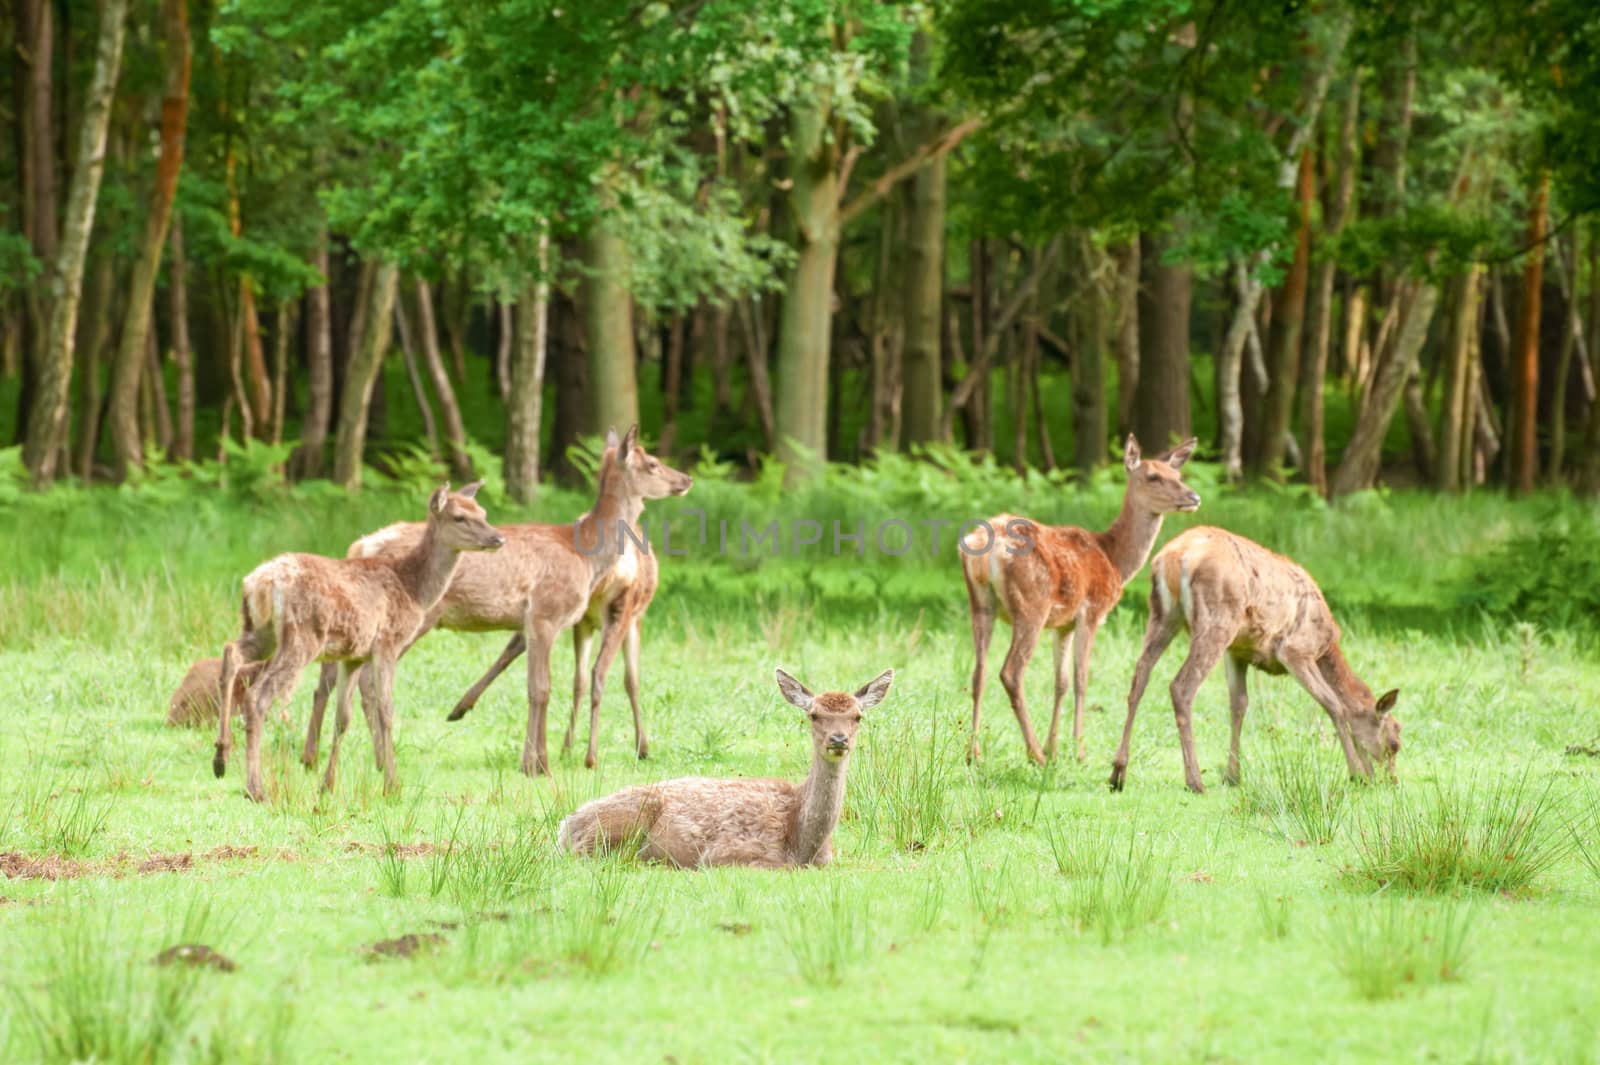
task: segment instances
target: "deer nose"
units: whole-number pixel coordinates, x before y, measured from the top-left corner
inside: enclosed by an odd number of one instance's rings
[[[832,748],[844,749],[848,747],[849,741],[848,737],[842,733],[833,733],[828,738],[828,746]]]
[[[1188,502],[1191,507],[1198,507],[1201,502],[1201,498],[1198,493],[1196,493],[1191,490],[1188,494]]]
[[[490,539],[489,544],[492,549],[498,549],[506,543],[506,539],[503,535],[497,534]]]

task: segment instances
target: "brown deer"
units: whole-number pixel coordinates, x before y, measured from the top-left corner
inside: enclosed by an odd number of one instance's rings
[[[980,758],[979,728],[988,649],[997,613],[1011,624],[1012,638],[1000,675],[1021,729],[1029,758],[1040,764],[1055,756],[1066,683],[1067,638],[1073,637],[1073,738],[1079,761],[1086,756],[1083,740],[1083,710],[1090,655],[1098,628],[1121,597],[1124,586],[1144,566],[1167,513],[1196,511],[1201,497],[1184,484],[1178,470],[1191,456],[1198,441],[1191,439],[1159,457],[1142,459],[1138,441],[1129,435],[1123,461],[1129,478],[1120,514],[1106,532],[1094,533],[1074,526],[1048,526],[1008,514],[997,515],[961,539],[961,560],[968,594],[976,658],[972,678],[973,711],[969,761]],[[1045,628],[1054,631],[1055,686],[1054,707],[1045,747],[1041,750],[1024,703],[1025,669]]]
[[[453,494],[446,486],[432,493],[425,533],[411,550],[394,558],[332,559],[310,554],[283,554],[254,569],[242,582],[242,635],[225,647],[220,682],[223,697],[213,769],[223,777],[232,743],[231,715],[240,664],[268,660],[244,698],[248,796],[259,802],[264,796],[260,764],[260,745],[265,712],[290,689],[304,668],[315,659],[339,663],[337,723],[324,785],[330,791],[336,786],[338,746],[350,720],[350,679],[358,675],[364,713],[373,732],[375,758],[383,770],[386,792],[395,788],[392,691],[395,665],[401,652],[411,643],[452,580],[464,551],[495,551],[506,539],[486,521],[484,511],[473,499],[480,485],[476,482]]]
[[[1239,780],[1239,741],[1247,706],[1246,670],[1250,665],[1270,674],[1290,673],[1332,718],[1352,775],[1371,776],[1370,756],[1391,774],[1400,745],[1401,723],[1391,712],[1399,693],[1393,689],[1379,698],[1352,672],[1340,648],[1340,631],[1317,584],[1301,566],[1241,536],[1213,527],[1195,527],[1172,540],[1153,560],[1149,619],[1129,696],[1127,718],[1110,779],[1111,788],[1120,791],[1124,783],[1134,719],[1152,669],[1178,631],[1186,627],[1191,634],[1189,653],[1170,686],[1189,790],[1204,792],[1191,730],[1191,707],[1196,691],[1220,659],[1225,663],[1230,697],[1231,741],[1225,780],[1231,784]]]
[[[170,727],[196,727],[212,723],[217,718],[222,701],[220,681],[222,668],[222,659],[218,657],[198,659],[185,674],[170,700],[166,723]],[[247,686],[264,663],[256,662],[240,667],[235,680],[235,702],[242,700]]]
[[[573,853],[588,854],[627,847],[638,859],[668,863],[685,869],[727,864],[767,868],[828,865],[832,858],[832,837],[842,811],[849,760],[863,712],[881,703],[893,680],[891,669],[853,693],[835,691],[815,694],[780,669],[776,678],[784,699],[809,714],[812,738],[812,762],[809,776],[800,784],[778,779],[683,778],[626,788],[612,795],[586,803],[561,822],[560,842]]]
[[[574,523],[503,525],[507,546],[492,556],[467,557],[427,625],[468,632],[513,631],[517,633],[485,676],[472,686],[448,717],[459,721],[493,680],[530,646],[528,673],[529,722],[522,760],[523,773],[547,773],[546,714],[551,687],[549,658],[556,638],[563,629],[574,628],[575,672],[573,711],[566,744],[569,750],[586,676],[590,676],[590,737],[585,762],[591,769],[597,762],[597,727],[606,674],[620,646],[627,644],[627,687],[633,710],[637,752],[642,759],[649,754],[637,697],[638,618],[655,592],[657,563],[639,526],[644,501],[685,494],[692,486],[692,477],[660,462],[639,444],[636,425],[619,441],[612,431],[600,463],[596,505]],[[387,557],[408,550],[422,532],[416,524],[400,523],[373,533],[350,545],[353,556]],[[309,723],[303,762],[314,767],[329,683],[325,672]],[[597,631],[601,640],[591,676],[585,666]]]

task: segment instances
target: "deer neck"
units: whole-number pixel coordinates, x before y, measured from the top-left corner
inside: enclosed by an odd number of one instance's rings
[[[445,544],[438,535],[435,522],[429,520],[422,538],[414,549],[396,563],[395,569],[406,589],[425,611],[431,609],[443,596],[451,583],[460,560],[460,554]]]
[[[627,491],[615,468],[613,456],[609,453],[602,463],[595,506],[578,520],[575,532],[579,549],[589,561],[594,575],[607,571],[629,550],[638,550],[636,545],[646,543],[639,522],[643,508],[643,499]]]
[[[1343,704],[1347,713],[1356,714],[1372,704],[1372,694],[1370,689],[1351,669],[1339,646],[1336,642],[1318,661],[1319,668]]]
[[[1125,496],[1121,512],[1109,528],[1098,536],[1103,551],[1119,572],[1124,585],[1140,571],[1147,561],[1161,529],[1163,516],[1145,511],[1135,506],[1130,494]]]
[[[849,755],[835,762],[815,752],[811,769],[802,787],[793,850],[797,864],[809,864],[831,839],[841,815],[846,783]]]

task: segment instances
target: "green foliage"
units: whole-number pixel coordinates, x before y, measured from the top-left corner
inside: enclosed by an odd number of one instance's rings
[[[1592,630],[1600,620],[1600,521],[1580,511],[1554,513],[1534,530],[1511,537],[1488,556],[1478,561],[1461,584],[1459,595],[1464,606],[1482,610],[1499,619],[1514,619],[1550,629],[1569,628]]]
[[[1371,1002],[1392,998],[1405,986],[1422,987],[1461,980],[1469,957],[1467,943],[1474,919],[1471,907],[1457,902],[1426,903],[1386,897],[1366,904],[1347,905],[1333,917],[1328,934],[1328,949],[1337,968],[1360,997]]]

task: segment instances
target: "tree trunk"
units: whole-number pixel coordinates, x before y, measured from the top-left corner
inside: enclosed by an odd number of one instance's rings
[[[763,325],[763,308],[756,296],[739,302],[739,312],[745,335],[745,347],[748,377],[747,406],[753,403],[761,429],[764,443],[770,454],[776,447],[776,431],[772,387],[768,370],[768,353],[767,335]]]
[[[596,432],[615,427],[620,435],[639,420],[636,352],[633,327],[632,300],[628,287],[629,256],[626,242],[613,224],[602,217],[595,220],[580,246],[586,270],[581,289],[590,364],[590,425]]]
[[[336,433],[333,481],[348,490],[359,490],[373,386],[379,378],[383,360],[391,340],[394,307],[398,286],[398,269],[393,263],[386,261],[376,266],[371,290],[360,327],[360,344],[353,347],[346,373]]]
[[[901,362],[902,406],[902,437],[906,444],[925,444],[940,440],[942,387],[941,344],[944,272],[946,201],[946,162],[942,156],[926,165],[911,181],[908,200],[906,276],[904,282],[904,337]]]
[[[147,425],[147,436],[164,455],[170,454],[173,437],[173,427],[167,396],[160,351],[155,330],[147,331],[147,374],[150,385],[152,408],[154,416],[153,425]]]
[[[439,456],[437,427],[431,405],[417,365],[416,342],[406,310],[404,296],[397,294],[395,306],[395,323],[398,329],[403,361],[407,375],[423,424],[427,452],[432,459],[437,460]]]
[[[1428,281],[1405,281],[1400,304],[1406,307],[1398,334],[1392,342],[1384,346],[1392,348],[1386,355],[1380,354],[1370,391],[1358,414],[1355,426],[1331,486],[1332,495],[1336,497],[1371,487],[1376,478],[1381,460],[1382,444],[1411,368],[1426,339],[1439,296],[1437,287]]]
[[[95,67],[80,126],[77,160],[72,177],[59,255],[49,266],[50,316],[24,448],[24,461],[34,483],[42,488],[54,480],[60,455],[72,373],[78,305],[81,294],[84,266],[103,171],[111,106],[119,70],[125,28],[126,0],[104,0],[101,8]]]
[[[682,312],[675,312],[671,320],[663,363],[663,423],[659,443],[660,450],[670,455],[676,440],[684,374],[684,354],[686,341],[687,325]]]
[[[1245,350],[1253,329],[1262,289],[1257,273],[1265,262],[1265,253],[1259,251],[1248,260],[1236,258],[1233,263],[1233,283],[1235,291],[1235,306],[1230,324],[1218,353],[1216,365],[1216,391],[1218,412],[1219,442],[1226,480],[1237,481],[1242,475],[1243,406],[1241,394],[1242,367]]]
[[[1281,289],[1274,301],[1274,315],[1269,340],[1269,387],[1265,398],[1262,446],[1255,463],[1257,474],[1273,476],[1284,461],[1285,443],[1290,430],[1301,359],[1300,347],[1310,269],[1311,223],[1315,198],[1315,172],[1312,150],[1308,146],[1300,152],[1296,190],[1299,217],[1293,259]]]
[[[113,286],[115,278],[115,262],[108,248],[96,264],[80,327],[88,331],[80,385],[80,412],[76,466],[79,478],[86,484],[92,481],[94,456],[98,446],[102,384],[100,368],[109,334],[109,324],[112,319]]]
[[[540,439],[543,387],[547,348],[549,287],[548,276],[548,235],[541,232],[538,245],[538,276],[524,283],[522,305],[516,317],[518,325],[508,411],[508,425],[504,470],[507,492],[518,503],[529,503],[537,492],[540,470]]]
[[[281,443],[287,404],[286,397],[288,389],[288,354],[294,302],[286,298],[280,302],[276,316],[273,340],[272,391],[273,406],[271,424],[270,441],[275,446]]]
[[[1144,276],[1139,301],[1141,352],[1138,387],[1133,412],[1134,432],[1147,450],[1155,452],[1191,435],[1189,392],[1190,377],[1188,335],[1192,274],[1188,265],[1164,263],[1164,254],[1175,242],[1173,235],[1145,235],[1141,249]]]
[[[448,451],[448,463],[452,477],[463,484],[477,478],[467,451],[463,417],[449,375],[443,362],[430,285],[420,277],[415,284],[416,319],[422,355],[440,405]]]
[[[169,236],[169,291],[173,357],[177,368],[176,420],[172,458],[184,462],[191,461],[195,454],[195,376],[188,321],[187,267],[181,218],[174,217]]]
[[[1528,242],[1530,249],[1524,269],[1522,297],[1519,303],[1516,336],[1513,347],[1515,354],[1515,417],[1512,423],[1511,473],[1509,480],[1514,494],[1523,495],[1533,492],[1538,471],[1537,438],[1537,409],[1538,403],[1540,318],[1543,262],[1550,177],[1548,171],[1541,174],[1532,206]]]
[[[1141,273],[1140,240],[1134,236],[1116,251],[1117,275],[1116,301],[1117,305],[1116,348],[1118,379],[1117,435],[1120,440],[1131,431],[1133,403],[1137,390],[1140,365],[1140,349],[1138,301]]]
[[[1333,297],[1336,266],[1331,254],[1325,254],[1317,265],[1309,312],[1311,327],[1304,367],[1304,422],[1307,441],[1305,467],[1307,482],[1320,494],[1326,496],[1328,490],[1326,464],[1325,413],[1324,399],[1332,325]],[[1331,246],[1343,230],[1352,206],[1359,148],[1360,78],[1352,75],[1346,82],[1346,93],[1338,137],[1338,152],[1333,192],[1328,202],[1323,232],[1324,242]]]
[[[301,478],[317,477],[322,473],[326,440],[333,406],[332,318],[330,304],[330,270],[327,229],[323,224],[312,262],[322,280],[307,291],[307,352],[309,387],[308,401],[301,427],[301,440],[290,465]]]
[[[502,402],[509,402],[511,387],[511,355],[514,341],[515,327],[512,304],[501,299],[498,303],[498,316],[499,332],[497,343],[495,367],[496,379]]]
[[[1105,462],[1108,433],[1105,385],[1105,349],[1107,338],[1107,293],[1101,279],[1108,272],[1104,252],[1096,246],[1090,234],[1085,230],[1078,239],[1082,302],[1082,326],[1070,351],[1075,467],[1086,475]],[[1035,364],[1035,388],[1037,384],[1037,368]]]
[[[18,39],[27,67],[21,91],[22,217],[24,235],[46,274],[23,291],[25,316],[29,334],[24,345],[22,388],[18,396],[17,441],[25,441],[50,329],[49,271],[56,260],[59,246],[58,193],[55,159],[57,133],[53,117],[54,3],[49,0],[20,0]]]
[[[1440,491],[1459,492],[1471,484],[1463,475],[1467,467],[1462,455],[1471,451],[1472,430],[1477,414],[1473,398],[1473,382],[1476,369],[1472,361],[1474,336],[1479,326],[1484,266],[1475,263],[1458,281],[1452,308],[1442,417],[1439,438],[1440,443],[1435,482]]]
[[[126,314],[112,372],[108,420],[117,479],[125,478],[130,468],[142,466],[143,458],[136,414],[138,386],[152,314],[155,289],[183,158],[191,66],[186,0],[163,0],[162,7],[165,47],[166,78],[161,108],[160,149],[155,178],[146,207],[143,239],[129,279]]]
[[[797,231],[797,258],[782,300],[777,357],[775,423],[777,455],[786,468],[786,481],[791,484],[807,479],[826,458],[827,393],[831,338],[831,312],[840,228],[836,138],[827,136],[832,107],[824,94],[819,100],[797,104],[791,111],[789,144],[792,168],[789,200]]]

